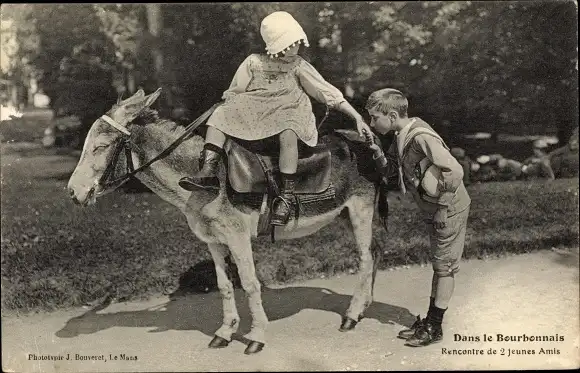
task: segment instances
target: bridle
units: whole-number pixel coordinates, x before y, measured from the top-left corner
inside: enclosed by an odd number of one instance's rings
[[[124,126],[120,124],[110,117],[106,115],[99,117],[104,121],[123,134],[123,135],[116,145],[111,159],[100,178],[95,183],[95,187],[99,187],[99,194],[103,194],[107,191],[117,188],[155,162],[167,156],[193,133],[193,131],[209,118],[209,117],[222,102],[219,102],[214,105],[186,127],[184,133],[156,156],[139,167],[135,170],[132,155],[132,146],[130,140],[131,132]],[[126,163],[126,173],[122,176],[109,181],[109,179],[113,174],[116,168],[120,156],[123,151],[125,153]]]
[[[99,188],[99,192],[100,194],[119,187],[136,174],[134,167],[131,150],[130,133],[122,137],[120,141],[117,142],[111,160],[107,165],[103,173],[96,183]],[[113,180],[109,180],[116,168],[120,155],[124,151],[126,159],[126,174]],[[105,120],[109,124],[111,123]],[[104,116],[100,118],[103,119]]]

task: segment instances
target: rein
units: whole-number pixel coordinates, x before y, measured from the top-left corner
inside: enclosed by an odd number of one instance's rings
[[[322,125],[326,120],[328,118],[329,112],[329,107],[327,104],[325,107],[325,114],[323,118],[317,126],[317,130],[321,130],[320,129]]]
[[[220,102],[215,104],[209,109],[187,126],[184,133],[159,154],[135,170],[131,152],[131,144],[129,140],[130,133],[127,129],[116,122],[111,118],[107,116],[101,116],[103,120],[124,134],[126,136],[116,146],[112,159],[103,173],[97,184],[101,187],[103,191],[116,188],[123,184],[135,175],[151,165],[155,162],[167,156],[193,133],[194,130],[207,120],[216,108],[223,103]],[[120,154],[124,150],[127,161],[125,175],[111,181],[106,181],[113,173],[116,167]]]

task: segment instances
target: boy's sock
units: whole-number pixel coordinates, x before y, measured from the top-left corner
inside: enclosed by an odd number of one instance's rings
[[[427,316],[431,311],[432,313],[432,310],[435,305],[435,297],[431,296],[430,297],[429,307],[428,309]]]
[[[433,302],[429,309],[427,316],[427,321],[431,323],[431,324],[435,326],[442,327],[441,326],[446,309],[442,309],[435,306]]]

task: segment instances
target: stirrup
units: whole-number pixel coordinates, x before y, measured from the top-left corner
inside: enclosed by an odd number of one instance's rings
[[[287,212],[285,216],[275,215],[275,211],[273,211],[273,214],[270,223],[272,225],[279,226],[283,226],[287,224],[289,220],[292,209],[292,206],[290,202],[285,198],[281,196],[277,196],[273,201],[272,206],[273,204],[273,210],[279,199],[280,200],[286,205]]]
[[[291,204],[288,200],[288,199],[282,196],[276,196],[273,201],[273,205],[276,204],[277,201],[280,200],[284,203],[289,210],[291,210]]]

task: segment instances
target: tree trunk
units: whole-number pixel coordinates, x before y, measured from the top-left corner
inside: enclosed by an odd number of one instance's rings
[[[164,73],[164,57],[161,47],[163,40],[163,25],[162,4],[146,4],[148,29],[152,39],[151,48],[151,54],[153,62],[155,81],[158,87],[163,87],[163,93],[160,98],[161,108],[168,109],[172,106],[172,102],[170,88],[166,83],[166,77]]]
[[[347,88],[350,83],[352,76],[352,71],[350,51],[352,50],[352,43],[353,35],[351,27],[350,20],[342,20],[340,25],[341,35],[341,46],[342,70],[340,76],[343,77],[341,90],[344,94]]]
[[[126,80],[126,84],[128,91],[129,94],[131,95],[135,93],[136,91],[135,77],[133,71],[131,70],[127,70]]]
[[[557,136],[559,141],[558,146],[563,146],[567,144],[575,128],[578,127],[578,90],[573,83],[567,86],[563,84],[559,84],[554,88],[554,92],[560,92],[559,107],[555,108],[557,121]]]

